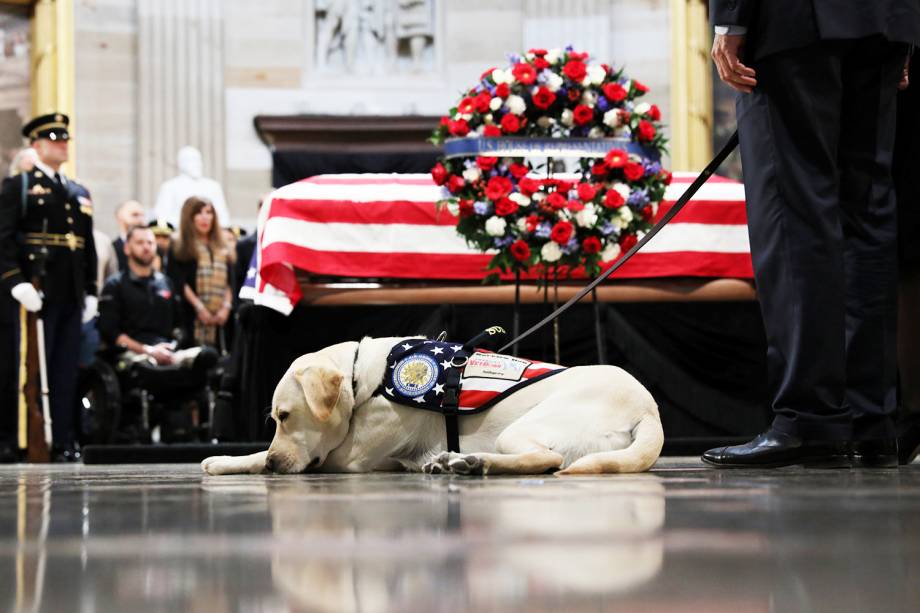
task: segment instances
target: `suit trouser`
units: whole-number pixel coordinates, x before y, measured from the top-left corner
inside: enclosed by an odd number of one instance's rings
[[[848,41],[830,41],[764,58],[756,65],[758,85],[752,94],[739,96],[737,108],[751,247],[757,290],[766,331],[768,382],[777,430],[813,439],[869,439],[893,436],[896,405],[896,218],[891,176],[896,87],[906,53],[906,47],[877,37]]]
[[[52,430],[53,444],[55,448],[65,448],[73,443],[75,438],[76,388],[80,344],[81,340],[81,321],[82,309],[75,303],[59,303],[45,302],[41,312],[44,329],[50,412],[52,419]],[[21,335],[24,332],[17,323],[15,345],[17,352],[17,364],[19,359],[18,352]]]

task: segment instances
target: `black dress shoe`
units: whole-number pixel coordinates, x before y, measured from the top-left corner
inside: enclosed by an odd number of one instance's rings
[[[851,442],[851,459],[854,467],[873,468],[898,468],[898,439],[891,439],[882,439],[858,441]]]
[[[820,441],[807,441],[794,436],[779,432],[772,429],[754,438],[751,442],[741,445],[711,449],[702,455],[702,461],[713,466],[728,468],[765,468],[798,465],[827,468],[843,468],[852,466],[848,451],[848,444],[844,442]]]
[[[920,453],[920,414],[914,414],[911,418],[905,419],[899,425],[898,448],[898,456],[899,464],[904,465],[910,464]]]
[[[52,450],[51,457],[51,461],[55,463],[73,463],[81,461],[81,452],[73,446],[65,446],[63,447],[56,447]]]

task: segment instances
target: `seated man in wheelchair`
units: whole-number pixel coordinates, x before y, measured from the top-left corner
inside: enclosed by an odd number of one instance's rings
[[[127,381],[129,387],[136,387],[143,391],[143,412],[140,427],[143,432],[149,430],[148,406],[153,402],[160,410],[160,425],[185,424],[177,428],[184,433],[174,439],[186,440],[196,437],[191,432],[206,418],[210,403],[207,385],[209,370],[217,364],[218,354],[211,347],[194,347],[180,348],[181,312],[179,301],[168,278],[153,268],[156,252],[155,235],[149,227],[135,226],[127,231],[124,248],[128,267],[107,279],[101,294],[98,327],[105,348],[100,352],[103,359],[114,365],[120,381]],[[127,417],[122,410],[120,421],[124,424]],[[122,403],[128,394],[122,393]],[[168,429],[175,434],[176,427]],[[189,412],[197,414],[196,420]]]

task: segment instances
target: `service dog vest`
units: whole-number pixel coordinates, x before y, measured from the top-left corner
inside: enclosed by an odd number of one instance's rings
[[[461,415],[474,414],[484,411],[523,387],[563,371],[565,367],[553,364],[528,360],[478,349],[468,355],[462,344],[423,339],[406,339],[392,348],[388,355],[386,373],[378,392],[388,399],[403,405],[437,412],[446,413],[443,403],[448,371],[456,367],[461,370],[459,400],[456,412]]]

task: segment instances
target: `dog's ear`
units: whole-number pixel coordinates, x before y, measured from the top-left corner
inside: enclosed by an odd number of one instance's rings
[[[329,419],[341,393],[341,386],[344,376],[339,371],[325,367],[311,365],[295,373],[295,378],[302,388],[309,408],[319,422],[324,422]]]

